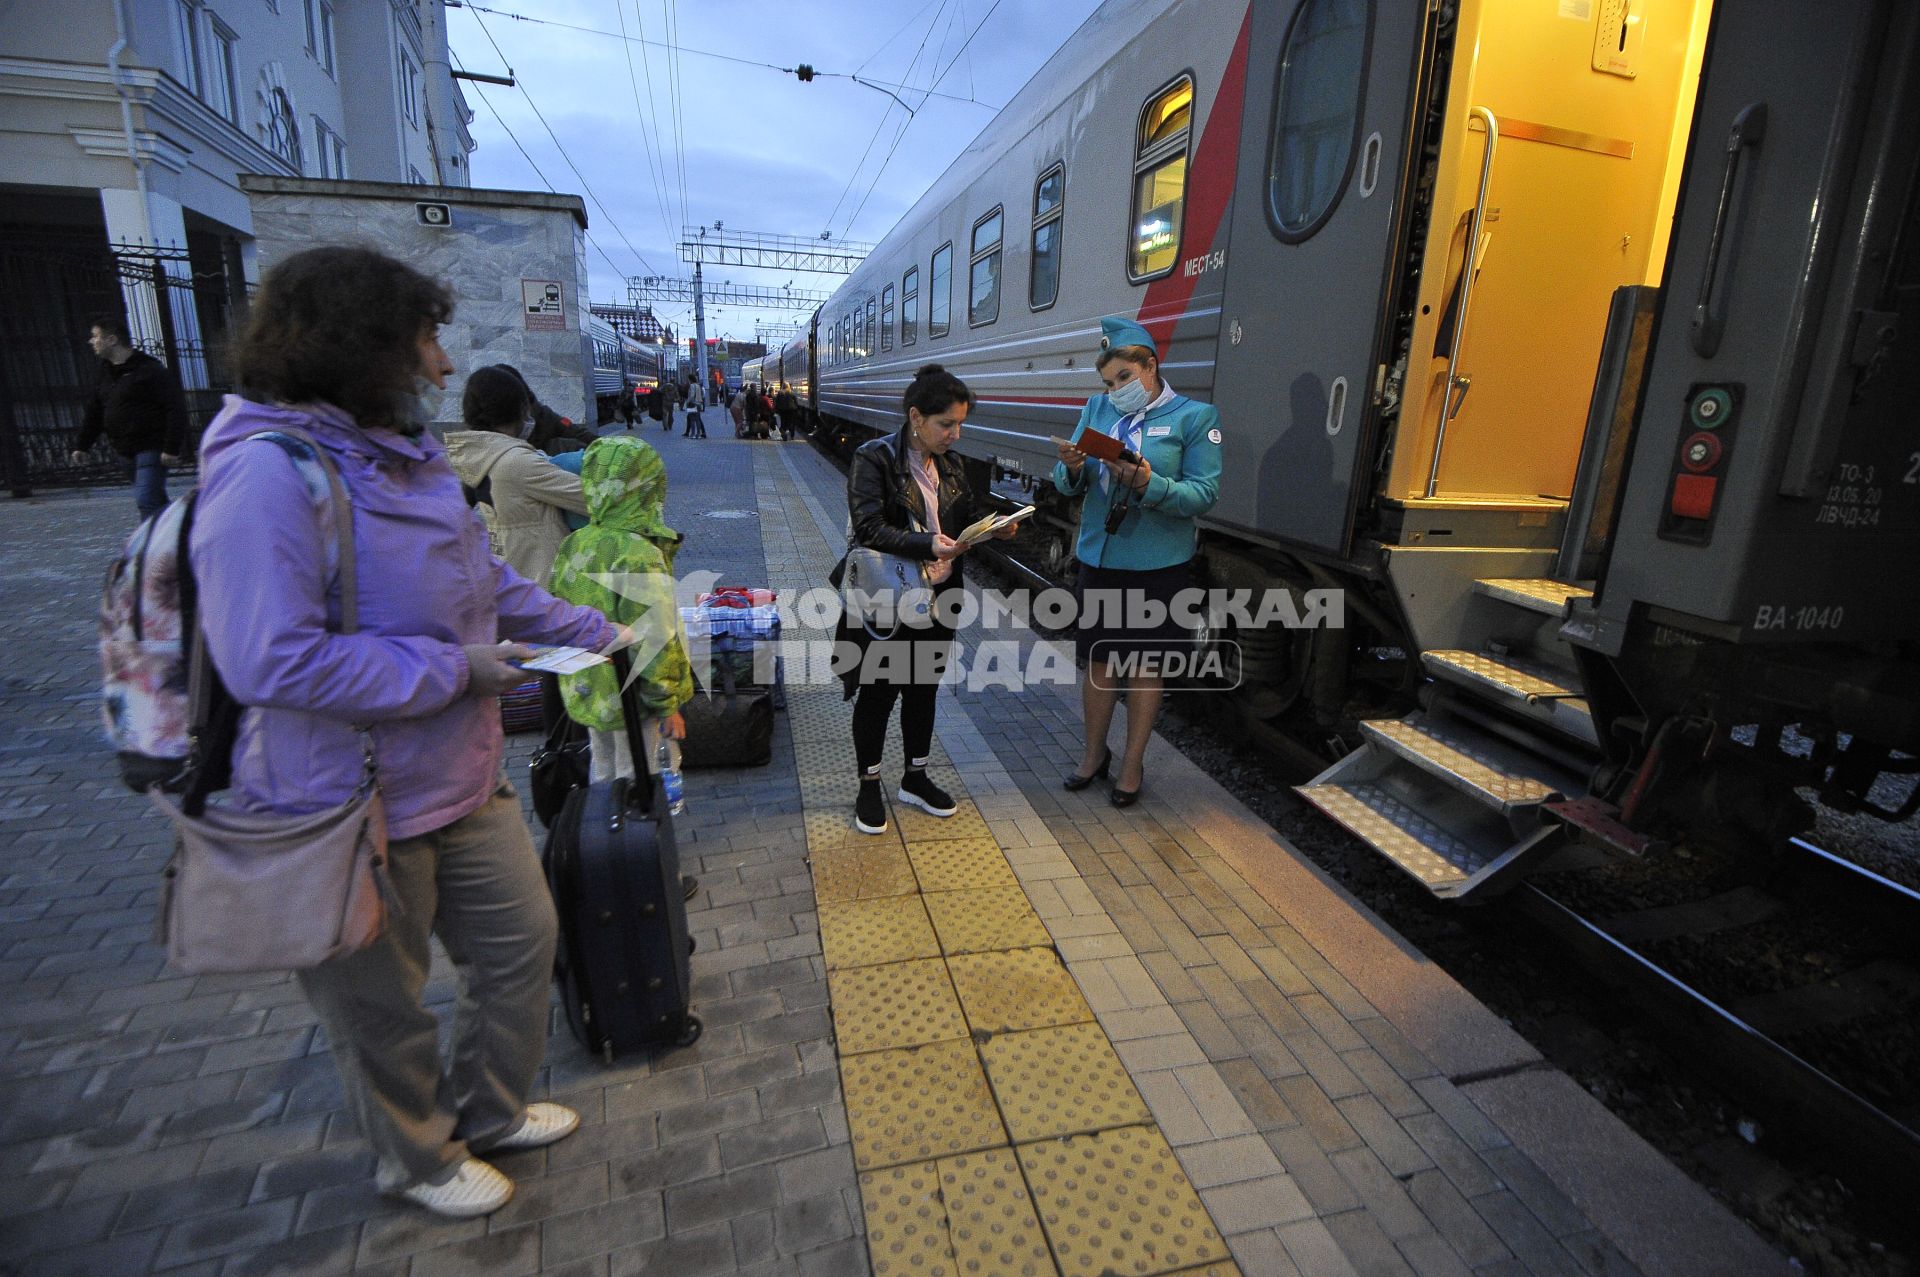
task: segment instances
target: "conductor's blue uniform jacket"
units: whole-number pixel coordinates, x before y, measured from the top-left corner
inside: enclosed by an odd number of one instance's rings
[[[1111,501],[1123,500],[1124,488],[1116,481],[1108,492],[1099,481],[1105,465],[1089,456],[1076,477],[1063,462],[1057,462],[1051,479],[1057,489],[1068,496],[1083,495],[1076,555],[1082,563],[1103,568],[1150,570],[1173,566],[1191,560],[1197,545],[1196,518],[1210,509],[1217,501],[1222,464],[1222,436],[1217,408],[1176,394],[1169,402],[1147,412],[1143,422],[1139,449],[1153,472],[1144,492],[1133,496],[1133,508],[1117,533],[1110,537],[1104,531]],[[1120,416],[1103,393],[1087,401],[1070,441],[1077,444],[1085,433],[1112,434]]]

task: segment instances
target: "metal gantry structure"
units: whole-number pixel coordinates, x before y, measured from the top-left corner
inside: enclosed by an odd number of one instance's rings
[[[785,287],[775,288],[727,283],[716,287],[705,282],[702,269],[707,263],[828,274],[849,274],[872,251],[873,245],[835,239],[826,234],[811,238],[759,232],[728,231],[717,221],[713,226],[684,227],[679,256],[694,266],[691,279],[657,276],[635,277],[629,280],[630,305],[693,303],[696,332],[696,358],[701,386],[708,385],[705,309],[706,300],[766,309],[809,310],[823,305],[829,294]],[[757,327],[757,338],[762,341],[776,326]]]

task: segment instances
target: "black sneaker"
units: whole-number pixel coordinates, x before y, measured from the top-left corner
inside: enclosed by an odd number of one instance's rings
[[[897,800],[919,808],[937,817],[945,818],[953,816],[958,810],[955,799],[931,781],[925,771],[905,773],[896,794]]]
[[[882,789],[878,780],[865,780],[860,786],[855,806],[855,826],[860,832],[868,834],[879,834],[887,831],[888,821]]]

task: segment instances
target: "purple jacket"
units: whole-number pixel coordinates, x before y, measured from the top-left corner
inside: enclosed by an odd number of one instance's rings
[[[483,806],[501,780],[504,738],[496,699],[467,695],[470,671],[462,645],[510,640],[602,647],[618,633],[599,612],[558,601],[490,555],[485,529],[470,511],[438,439],[361,430],[332,406],[274,407],[229,396],[201,442],[202,487],[190,547],[210,655],[245,712],[234,754],[234,797],[246,809],[302,814],[338,805],[353,794],[362,756],[355,724],[371,724],[391,838],[410,838],[445,826]],[[359,633],[341,636],[335,535],[324,473],[312,460],[302,465],[276,442],[245,437],[277,426],[304,430],[329,452],[350,495],[357,552]]]

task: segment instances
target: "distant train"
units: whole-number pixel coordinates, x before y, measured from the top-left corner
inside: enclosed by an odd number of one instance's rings
[[[618,331],[597,316],[589,316],[587,341],[589,345],[592,391],[596,412],[596,424],[603,424],[614,418],[622,387],[632,387],[643,393],[659,385],[662,366],[661,347],[641,342]]]
[[[1337,762],[1302,793],[1440,896],[1463,898],[1523,874],[1572,830],[1634,854],[1674,818],[1775,836],[1808,819],[1793,787],[1810,784],[1829,805],[1910,819],[1920,794],[1884,809],[1867,796],[1878,778],[1920,770],[1920,156],[1920,6],[1881,0],[1659,0],[1554,6],[1527,0],[1108,0],[991,123],[777,358],[841,448],[899,426],[899,396],[918,364],[942,362],[980,395],[960,444],[977,482],[1041,503],[1027,558],[1057,576],[1070,569],[1075,508],[1047,484],[1054,447],[1094,392],[1098,316],[1131,313],[1155,335],[1173,388],[1220,407],[1227,465],[1196,564],[1206,584],[1271,591],[1343,590],[1342,628],[1213,627],[1195,636],[1229,654],[1240,724],[1256,742],[1303,742]]]

